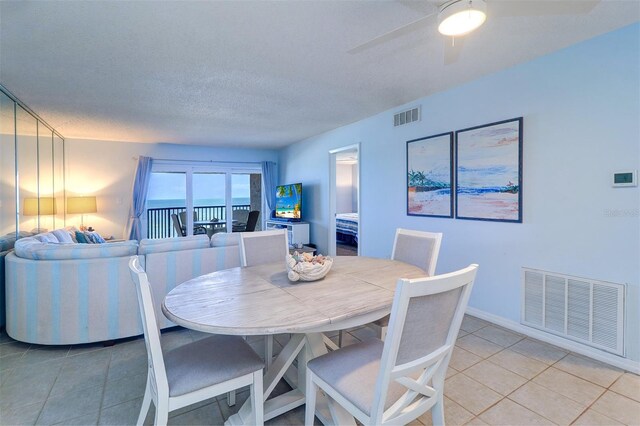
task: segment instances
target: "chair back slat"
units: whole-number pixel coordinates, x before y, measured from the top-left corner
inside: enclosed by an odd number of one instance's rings
[[[152,290],[148,280],[146,272],[141,268],[138,256],[132,256],[129,262],[129,266],[132,279],[135,284],[139,307],[143,325],[145,343],[148,356],[148,362],[152,372],[152,385],[160,393],[165,390],[168,392],[168,384],[162,350],[160,340],[160,333],[154,306]]]
[[[242,233],[240,241],[243,266],[254,266],[268,263],[279,262],[285,263],[286,255],[288,252],[287,230],[275,230],[245,233]]]
[[[428,410],[435,402],[433,389],[442,389],[446,371],[473,285],[478,266],[474,264],[457,272],[431,277],[412,279],[400,279],[397,286],[391,313],[388,332],[385,341],[372,409],[372,423],[377,424],[388,421],[394,423],[406,415],[408,407],[415,407],[420,410]],[[384,406],[389,385],[392,379],[399,383],[415,383],[404,395],[384,413]],[[419,378],[415,379],[416,373],[420,371]],[[421,393],[415,389],[425,389]]]
[[[420,231],[409,230],[397,228],[391,258],[397,260],[414,265],[422,269],[430,276],[434,276],[442,238],[442,233],[435,233]]]

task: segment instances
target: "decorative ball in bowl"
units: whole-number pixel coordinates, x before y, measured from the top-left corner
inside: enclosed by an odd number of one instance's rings
[[[315,281],[324,278],[331,268],[333,262],[332,258],[321,255],[314,256],[309,253],[302,253],[294,252],[293,255],[287,253],[286,261],[288,273],[288,279],[293,282],[302,281]]]

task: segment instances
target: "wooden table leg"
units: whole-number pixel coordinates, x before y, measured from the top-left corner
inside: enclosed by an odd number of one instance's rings
[[[294,386],[292,390],[284,394],[268,399],[277,384],[291,366],[293,362],[304,349],[306,342],[304,334],[294,334],[273,362],[266,372],[263,382],[264,418],[265,421],[278,416],[305,403],[304,391]],[[251,405],[248,399],[236,414],[229,417],[225,424],[230,425],[240,425],[251,424]]]
[[[323,333],[311,333],[307,334],[294,334],[273,362],[267,371],[264,378],[264,421],[272,419],[305,403],[306,364],[309,360],[327,353],[327,349],[323,339]],[[324,424],[349,425],[355,425],[355,420],[349,413],[322,393],[318,394],[316,415]],[[251,423],[251,405],[248,399],[236,414],[232,415],[224,424],[228,425],[243,425]],[[291,386],[293,390],[269,399],[276,385],[284,377]],[[292,365],[296,357],[298,362],[296,367]]]

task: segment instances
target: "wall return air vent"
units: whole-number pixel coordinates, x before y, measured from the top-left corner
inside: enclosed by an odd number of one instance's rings
[[[421,114],[420,107],[416,107],[411,109],[394,114],[394,127],[400,126],[421,120]]]
[[[522,268],[522,300],[521,323],[539,329],[624,357],[624,311],[625,285],[575,277],[533,269]]]

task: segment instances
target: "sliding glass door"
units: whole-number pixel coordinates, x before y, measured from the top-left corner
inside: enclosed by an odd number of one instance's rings
[[[193,230],[194,234],[205,233],[210,236],[217,232],[226,232],[226,222],[227,214],[226,210],[227,188],[227,178],[226,173],[220,172],[204,172],[198,171],[193,173],[192,177],[193,185]]]
[[[263,209],[262,183],[260,166],[252,164],[232,166],[221,165],[207,165],[176,163],[157,161],[153,167],[147,200],[146,224],[142,227],[146,229],[148,238],[161,238],[205,234],[209,236],[219,232],[241,232],[262,229],[262,219],[260,213]],[[251,210],[257,210],[258,220],[254,227],[251,222],[246,228]]]
[[[186,208],[187,193],[186,176],[186,172],[153,172],[150,183],[147,198],[147,238],[153,238],[172,237],[186,235],[186,227],[183,228],[179,220],[179,216],[181,212],[185,212]]]
[[[251,227],[254,225],[249,223],[249,212],[254,211],[261,212],[263,199],[261,186],[262,188],[261,174],[257,173],[235,173],[231,175],[232,183],[232,208],[233,230],[237,232],[252,231],[262,230],[262,214],[260,214],[254,228]],[[252,229],[247,229],[248,225]]]

